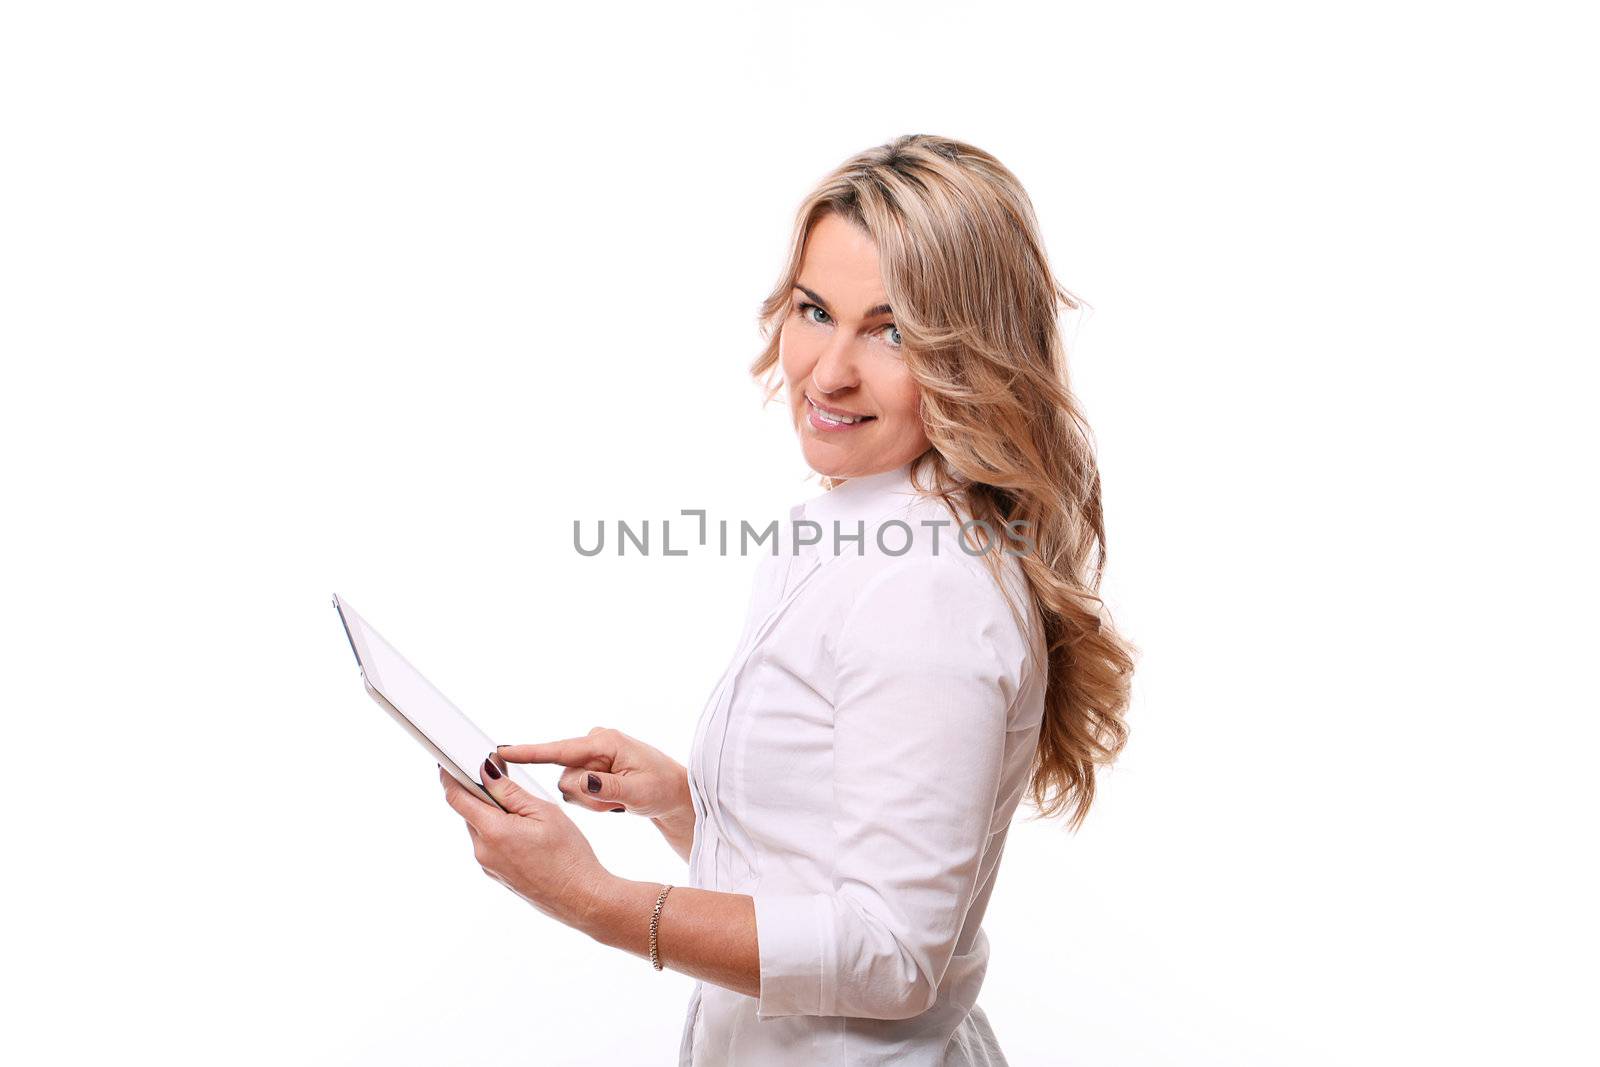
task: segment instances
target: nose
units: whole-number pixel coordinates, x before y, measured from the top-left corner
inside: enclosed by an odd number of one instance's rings
[[[823,349],[811,371],[810,380],[816,391],[826,394],[832,394],[860,384],[852,338],[840,336]]]

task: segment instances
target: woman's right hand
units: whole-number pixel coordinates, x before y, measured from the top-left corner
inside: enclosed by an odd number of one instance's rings
[[[614,729],[596,727],[583,737],[537,744],[501,745],[496,751],[507,763],[558,764],[566,768],[557,785],[565,800],[595,811],[624,811],[673,823],[687,822],[692,831],[694,816],[685,767],[657,749]]]

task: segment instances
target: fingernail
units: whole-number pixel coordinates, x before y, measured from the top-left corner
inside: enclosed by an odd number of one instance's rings
[[[501,773],[495,766],[491,760],[486,759],[483,765],[484,771],[491,780],[498,780],[502,777]]]
[[[593,773],[587,774],[586,784],[587,790],[591,793],[599,793],[601,785],[599,778]]]
[[[619,807],[620,808],[608,809],[611,811],[617,813],[622,813],[627,809]]]

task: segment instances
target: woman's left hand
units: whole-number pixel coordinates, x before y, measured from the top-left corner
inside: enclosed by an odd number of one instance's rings
[[[506,808],[505,812],[475,797],[441,767],[439,773],[449,805],[465,819],[477,860],[485,872],[541,911],[564,924],[581,929],[602,893],[605,882],[612,877],[601,864],[584,835],[560,806],[528,793],[511,781],[497,757],[491,756],[479,773],[485,789]]]

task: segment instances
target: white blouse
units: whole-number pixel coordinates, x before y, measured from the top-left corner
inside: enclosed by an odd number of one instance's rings
[[[1004,557],[1005,572],[1027,624],[1020,629],[984,560],[957,544],[959,516],[912,489],[908,466],[854,479],[794,507],[758,568],[744,636],[698,721],[687,770],[697,821],[689,862],[691,886],[753,896],[760,961],[759,999],[701,981],[694,986],[680,1048],[680,1067],[818,1065],[994,1065],[1006,1062],[976,1000],[987,966],[989,946],[981,927],[1010,822],[1027,783],[1044,707],[1043,634],[1015,558]]]

